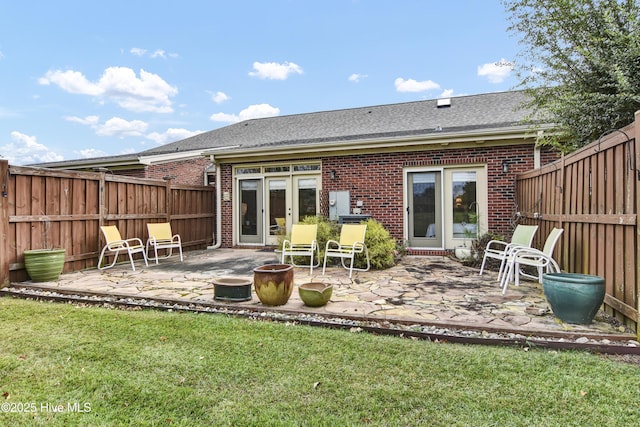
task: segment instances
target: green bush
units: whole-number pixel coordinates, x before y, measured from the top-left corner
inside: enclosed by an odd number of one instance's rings
[[[392,267],[396,264],[396,255],[397,247],[395,239],[393,239],[383,225],[374,219],[369,219],[366,221],[367,227],[365,239],[365,243],[369,251],[371,268],[380,270]],[[357,266],[362,268],[366,267],[366,259],[362,256],[356,257]]]
[[[395,239],[393,239],[383,225],[374,219],[366,220],[367,228],[365,239],[365,243],[369,251],[370,263],[372,269],[385,269],[394,266],[398,258],[401,254],[402,248],[397,246]],[[332,240],[339,241],[340,235],[340,226],[334,221],[330,221],[328,218],[319,216],[309,216],[304,218],[299,222],[302,224],[318,224],[317,240],[320,254],[318,259],[322,262],[323,259],[327,241]],[[362,268],[366,267],[366,259],[363,253],[356,256],[354,266],[358,268]],[[310,260],[306,257],[294,257],[294,262],[299,265],[307,265]],[[278,237],[278,249],[281,249],[283,241],[290,238],[290,233]],[[329,258],[326,262],[330,265],[335,265],[341,261],[336,258]]]
[[[474,239],[471,245],[471,256],[461,261],[464,265],[472,267],[480,267],[484,256],[484,252],[487,245],[491,240],[504,240],[503,236],[491,232],[487,232]],[[486,262],[485,268],[490,270],[494,269],[498,269],[500,263],[496,260],[492,258],[488,258]]]

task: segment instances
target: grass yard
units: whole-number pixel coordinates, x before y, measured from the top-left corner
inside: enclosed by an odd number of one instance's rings
[[[583,352],[563,352],[445,344],[271,322],[260,322],[217,315],[151,311],[129,311],[0,298],[0,425],[15,426],[333,426],[635,426],[640,419],[639,367]]]

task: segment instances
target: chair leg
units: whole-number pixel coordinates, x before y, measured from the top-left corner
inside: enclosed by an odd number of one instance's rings
[[[327,257],[325,253],[324,259],[322,273],[322,275],[325,275],[325,271],[326,267]]]
[[[119,252],[120,251],[116,251],[115,253],[113,262],[110,265],[102,267],[101,266],[107,247],[105,246],[101,252],[98,263],[98,269],[100,270],[104,270],[113,267],[116,263],[118,258]]]
[[[131,253],[132,252],[128,252],[128,254],[130,261],[131,266],[133,271],[135,271],[135,267],[133,257]]]
[[[479,275],[482,275],[484,270],[486,259],[487,257],[485,252],[483,259],[480,270]]]

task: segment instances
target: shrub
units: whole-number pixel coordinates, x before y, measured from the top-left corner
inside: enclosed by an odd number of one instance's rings
[[[379,270],[389,268],[395,265],[396,261],[397,247],[395,239],[393,239],[383,225],[374,219],[366,220],[367,228],[365,239],[365,243],[369,251],[371,268]],[[366,267],[366,259],[362,256],[356,256],[357,266],[362,268]]]
[[[471,242],[471,256],[461,261],[464,265],[472,267],[480,267],[484,256],[484,252],[487,245],[491,240],[504,240],[504,237],[491,232],[487,232],[479,236]],[[499,262],[493,258],[489,258],[486,262],[485,268],[492,269],[499,267]]]

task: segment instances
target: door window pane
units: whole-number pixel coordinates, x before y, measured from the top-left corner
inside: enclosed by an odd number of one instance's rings
[[[242,235],[250,235],[254,236],[257,235],[258,213],[258,182],[254,180],[243,180],[241,183],[241,205]]]
[[[316,199],[317,189],[316,178],[311,178],[307,179],[298,179],[298,215],[300,220],[307,216],[316,216],[317,212]]]
[[[478,208],[476,188],[476,172],[452,172],[452,186],[453,192],[452,196],[453,222],[453,238],[476,238],[478,231]]]
[[[413,218],[413,237],[425,237],[429,239],[436,239],[436,178],[435,173],[417,173],[413,175],[413,207],[412,212]]]
[[[269,234],[274,235],[282,234],[286,233],[286,182],[283,180],[270,180],[269,183]]]

